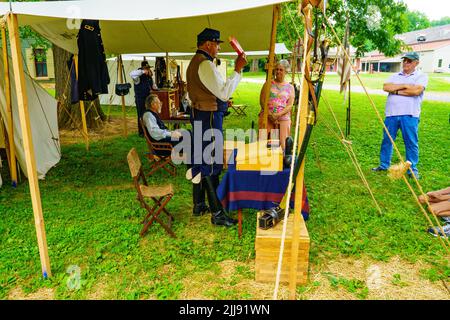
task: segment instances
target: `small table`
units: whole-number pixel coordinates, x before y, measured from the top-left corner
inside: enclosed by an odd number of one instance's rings
[[[190,116],[183,113],[184,114],[178,114],[180,115],[170,117],[170,119],[164,120],[162,121],[165,123],[169,125],[173,125],[174,127],[174,129],[179,129],[181,124],[189,124],[190,122]]]
[[[217,195],[223,206],[228,211],[238,210],[238,233],[240,238],[242,233],[242,208],[250,208],[260,210],[266,210],[278,206],[284,195],[289,181],[289,168],[272,175],[265,175],[258,171],[237,171],[234,163],[228,163],[228,170],[223,176],[220,184],[217,190]],[[303,197],[302,214],[305,221],[308,219],[310,210],[308,199],[305,186],[303,186]],[[291,197],[290,206],[292,209],[294,205],[293,196]]]

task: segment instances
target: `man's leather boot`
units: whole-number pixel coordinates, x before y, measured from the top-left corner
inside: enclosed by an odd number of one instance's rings
[[[229,227],[235,225],[237,221],[229,217],[226,212],[222,205],[217,197],[216,190],[213,180],[212,176],[204,176],[201,182],[205,184],[206,192],[211,211],[211,223],[215,225],[223,225]]]
[[[200,216],[208,212],[209,212],[209,207],[206,205],[205,200],[205,193],[206,191],[204,187],[203,188],[203,183],[198,183],[200,184],[193,184],[193,205],[194,203],[193,211],[193,215],[196,216]]]

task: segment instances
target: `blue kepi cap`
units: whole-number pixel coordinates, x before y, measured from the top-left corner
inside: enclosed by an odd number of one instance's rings
[[[220,40],[220,31],[208,28],[205,28],[201,33],[197,35],[197,42],[206,41],[212,41],[221,43],[224,41]]]

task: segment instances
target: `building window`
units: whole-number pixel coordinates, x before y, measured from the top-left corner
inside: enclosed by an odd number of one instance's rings
[[[423,42],[426,41],[426,37],[424,35],[420,35],[417,37],[417,41],[419,42]]]
[[[439,59],[438,62],[438,68],[442,67],[442,59]]]
[[[48,75],[47,68],[46,53],[44,49],[34,49],[33,52],[34,56],[34,60],[36,73],[36,77],[47,77]]]

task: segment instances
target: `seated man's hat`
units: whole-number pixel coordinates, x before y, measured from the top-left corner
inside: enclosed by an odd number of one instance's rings
[[[212,41],[216,42],[221,43],[224,41],[220,40],[220,31],[208,28],[205,28],[202,32],[197,35],[197,42],[208,41]]]

